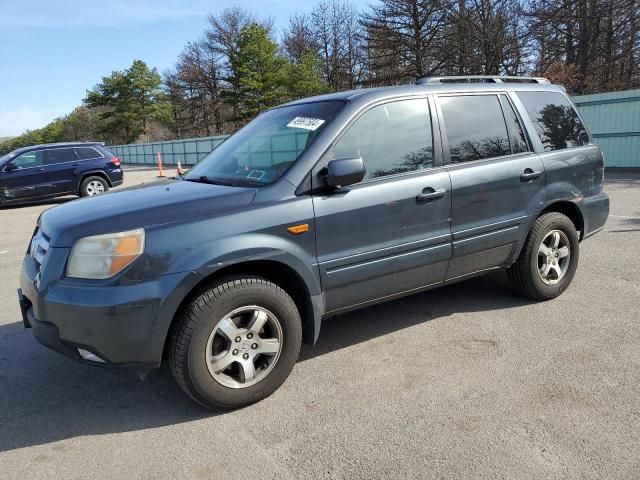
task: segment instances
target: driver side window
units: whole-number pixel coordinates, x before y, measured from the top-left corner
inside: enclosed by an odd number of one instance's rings
[[[357,120],[334,146],[333,159],[361,157],[365,164],[367,172],[364,180],[424,169],[433,168],[433,144],[430,113],[427,99],[410,99],[379,105],[367,111]]]
[[[43,158],[42,151],[33,151],[24,153],[13,160],[11,164],[16,166],[19,169],[33,168],[34,167],[42,166],[43,162]]]

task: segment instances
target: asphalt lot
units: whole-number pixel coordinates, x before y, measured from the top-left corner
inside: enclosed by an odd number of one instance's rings
[[[0,210],[0,479],[52,478],[239,478],[309,479],[326,478],[559,478],[640,479],[640,175],[611,175],[606,186],[612,201],[612,215],[603,232],[582,244],[579,270],[571,288],[555,301],[534,304],[513,294],[495,278],[480,278],[327,320],[317,346],[307,347],[288,381],[274,395],[256,405],[230,413],[214,414],[194,405],[174,383],[167,367],[151,373],[143,383],[130,374],[83,366],[41,347],[22,326],[15,293],[21,260],[39,212],[65,200]],[[155,172],[141,171],[126,174],[126,184],[153,180]]]

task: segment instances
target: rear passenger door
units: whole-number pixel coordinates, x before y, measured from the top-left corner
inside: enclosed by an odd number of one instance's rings
[[[536,215],[544,201],[545,173],[541,159],[534,153],[519,116],[509,96],[505,93],[441,95],[437,96],[447,167],[452,181],[452,222],[453,252],[447,276],[452,279],[510,263],[519,244],[526,236],[532,217]]]
[[[316,247],[327,312],[332,312],[418,289],[444,280],[451,251],[450,220],[451,208],[449,175],[434,151],[440,150],[439,135],[433,136],[429,101],[423,97],[389,102],[374,106],[365,111],[334,144],[323,160],[362,157],[367,171],[363,182],[335,191],[323,191],[313,196],[316,219]]]
[[[54,194],[74,193],[76,181],[74,170],[79,167],[79,162],[75,155],[73,148],[58,148],[54,149],[49,149],[45,151],[45,161],[47,181],[49,193]]]

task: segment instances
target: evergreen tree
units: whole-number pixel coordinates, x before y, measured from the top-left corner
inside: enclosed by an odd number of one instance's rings
[[[229,99],[237,108],[237,120],[246,121],[254,117],[263,111],[280,103],[285,96],[284,86],[287,73],[287,61],[277,55],[278,47],[269,37],[267,29],[258,23],[252,23],[241,31],[238,40],[238,49],[231,57],[232,75],[229,79],[230,83],[237,86],[237,91],[233,91],[228,94]]]
[[[124,143],[134,142],[142,134],[146,133],[149,119],[158,113],[156,108],[162,99],[161,78],[155,68],[150,70],[144,61],[136,60],[129,69],[121,72],[117,70],[107,77],[103,77],[102,82],[88,92],[84,102],[88,108],[101,109],[97,130],[113,143],[120,141]]]

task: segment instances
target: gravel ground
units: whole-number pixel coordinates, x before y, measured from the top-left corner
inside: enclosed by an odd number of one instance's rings
[[[240,479],[397,478],[640,479],[640,175],[609,175],[606,188],[612,199],[611,216],[605,230],[582,244],[580,267],[571,288],[555,301],[535,304],[512,294],[498,278],[483,277],[338,317],[325,322],[318,345],[307,347],[288,381],[274,395],[256,405],[232,413],[213,414],[195,405],[178,389],[166,367],[150,374],[143,383],[130,374],[83,366],[41,347],[22,326],[15,294],[21,259],[39,213],[62,200],[0,210],[0,475],[1,479],[52,478],[175,478]],[[153,180],[153,171],[128,171],[127,184]]]

